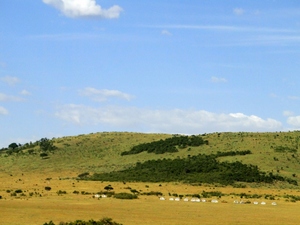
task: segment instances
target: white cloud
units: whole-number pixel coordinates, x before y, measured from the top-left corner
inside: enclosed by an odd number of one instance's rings
[[[211,82],[216,83],[223,83],[228,81],[224,78],[213,77],[215,76],[211,77]]]
[[[116,5],[113,6],[107,9],[103,9],[95,0],[43,0],[44,3],[52,6],[56,8],[62,12],[62,13],[68,17],[76,18],[77,17],[98,17],[105,18],[109,19],[118,18],[123,10],[120,6]]]
[[[164,35],[168,36],[172,36],[172,33],[170,31],[166,30],[162,30],[161,34]]]
[[[26,96],[30,95],[32,94],[28,91],[24,89],[24,90],[21,91],[20,94]]]
[[[274,131],[279,130],[283,127],[280,122],[273,119],[265,119],[252,115],[249,116],[241,113],[218,114],[202,110],[183,110],[179,109],[169,110],[159,110],[143,109],[132,107],[117,107],[113,106],[107,107],[95,108],[87,106],[70,104],[62,106],[56,113],[55,116],[67,122],[83,126],[88,125],[95,125],[108,126],[112,128],[116,128],[122,130],[135,130],[151,132],[182,133],[190,134],[201,133],[229,131]]]
[[[0,78],[1,80],[2,81],[12,86],[21,81],[20,80],[20,79],[16,77],[8,76],[4,76],[6,77],[2,77]]]
[[[294,114],[294,112],[286,110],[286,111],[283,112],[283,115],[287,117],[293,116]]]
[[[233,10],[234,14],[238,15],[239,16],[244,14],[245,12],[245,10],[241,8],[236,8],[234,9]]]
[[[84,89],[79,91],[79,93],[81,96],[85,96],[90,98],[94,101],[101,102],[107,101],[110,98],[117,98],[124,99],[128,101],[132,99],[134,97],[130,95],[117,90],[111,90],[103,89],[101,90],[90,87],[88,87]]]
[[[299,128],[300,130],[300,116],[291,116],[287,118],[287,123],[293,127],[295,128]]]
[[[8,110],[3,107],[0,106],[0,115],[7,115],[8,114]]]
[[[1,93],[0,94],[0,102],[3,101],[1,102],[6,101],[23,101],[23,99],[15,96],[8,95]]]
[[[296,96],[288,96],[288,99],[293,100],[300,100],[300,97]]]

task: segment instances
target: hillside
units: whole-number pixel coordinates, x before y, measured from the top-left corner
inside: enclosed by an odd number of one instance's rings
[[[59,176],[64,176],[69,173],[76,175],[84,173],[104,173],[123,170],[135,166],[137,162],[142,163],[149,160],[168,159],[183,159],[201,154],[208,155],[220,152],[241,151],[249,150],[253,154],[243,155],[225,156],[217,158],[221,162],[239,162],[256,166],[262,171],[268,173],[293,179],[299,182],[298,171],[300,171],[300,160],[298,152],[299,144],[300,132],[294,132],[262,133],[251,133],[247,132],[233,133],[222,133],[202,134],[201,136],[206,144],[198,146],[183,146],[178,148],[178,152],[168,152],[161,154],[142,152],[137,154],[123,155],[121,153],[127,152],[135,146],[141,144],[164,140],[173,136],[169,134],[154,134],[119,132],[107,132],[67,137],[56,138],[51,140],[56,149],[48,151],[43,155],[38,143],[31,143],[11,149],[2,149],[0,152],[0,171],[7,174],[16,173],[55,173]]]

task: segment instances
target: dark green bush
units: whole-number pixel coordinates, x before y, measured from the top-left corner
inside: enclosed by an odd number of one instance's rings
[[[82,179],[88,177],[89,175],[89,173],[87,172],[80,174],[77,176]]]
[[[58,195],[67,194],[67,192],[65,191],[60,190],[56,192]]]
[[[152,195],[159,196],[164,195],[160,192],[151,191],[149,192],[143,192],[142,195],[147,195],[148,196]]]
[[[40,153],[40,157],[47,157],[49,155],[46,153]]]
[[[137,195],[136,195],[129,193],[121,192],[123,193],[118,193],[114,195],[115,198],[120,199],[136,199],[138,198]]]
[[[47,186],[45,188],[46,191],[50,191],[51,189],[51,187]]]
[[[98,221],[93,220],[85,221],[81,220],[77,220],[73,222],[61,222],[57,225],[123,225],[122,224],[115,222],[110,218],[104,218]],[[45,223],[42,225],[56,225],[53,221],[48,222],[50,223]]]

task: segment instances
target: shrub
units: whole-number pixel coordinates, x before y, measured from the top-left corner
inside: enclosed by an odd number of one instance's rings
[[[41,157],[43,158],[48,156],[48,154],[46,153],[41,153],[40,156]]]
[[[108,191],[115,189],[110,185],[107,186],[105,186],[104,189]]]
[[[152,195],[159,196],[163,195],[162,192],[159,192],[151,191],[149,192],[145,192],[141,194],[143,195],[147,195],[148,196]]]
[[[130,191],[134,194],[140,194],[138,193],[140,192],[135,189],[131,189]]]
[[[81,174],[80,175],[79,173],[78,178],[83,179],[89,176],[89,173],[87,172]]]
[[[137,195],[136,195],[129,193],[121,192],[123,193],[118,193],[114,195],[115,198],[120,199],[136,199],[138,198]]]
[[[45,188],[46,191],[50,191],[51,189],[51,187],[47,186]]]
[[[91,220],[87,221],[77,220],[73,222],[60,222],[59,225],[122,225],[122,224],[115,222],[110,218],[104,218],[98,221]],[[44,225],[54,225],[56,224],[52,222],[54,221],[50,221],[49,223],[44,223]]]
[[[56,192],[58,195],[67,194],[67,192],[65,191],[60,190]]]
[[[20,189],[18,189],[14,191],[16,192],[14,193],[20,193],[24,192]]]

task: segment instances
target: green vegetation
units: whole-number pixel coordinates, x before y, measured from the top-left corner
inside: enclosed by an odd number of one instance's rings
[[[67,194],[67,192],[65,191],[60,190],[56,192],[59,196],[60,195]]]
[[[61,222],[57,225],[123,225],[122,224],[115,222],[110,218],[104,218],[98,221],[93,220],[85,221],[81,220],[77,220],[73,222]],[[44,225],[56,225],[56,224],[51,221],[47,223],[44,223]]]
[[[48,151],[52,151],[56,149],[55,145],[54,147],[53,141],[48,139],[49,138],[42,138],[39,142],[40,149],[45,152]]]
[[[138,198],[137,195],[129,193],[123,192],[119,193],[116,193],[114,196],[114,198],[121,199],[136,199]]]
[[[286,152],[295,153],[298,151],[296,149],[285,146],[276,146],[274,149],[275,152],[285,153]]]
[[[300,131],[292,132],[255,133],[247,132],[239,132],[215,133],[189,136],[165,134],[152,134],[121,132],[104,132],[68,137],[54,138],[50,139],[46,138],[21,145],[14,142],[7,147],[0,150],[1,172],[13,176],[17,173],[36,173],[68,171],[79,175],[77,179],[88,179],[100,173],[103,179],[106,174],[113,174],[112,181],[118,178],[126,183],[125,172],[133,171],[130,180],[139,180],[141,176],[145,175],[142,180],[148,181],[163,180],[173,180],[199,184],[203,182],[220,182],[224,184],[231,183],[235,187],[246,187],[251,182],[259,182],[258,185],[273,184],[279,187],[291,187],[300,181],[299,173],[300,169],[300,160],[298,152],[300,145]],[[208,166],[185,166],[190,161],[201,162],[207,156],[209,161]],[[165,171],[159,168],[146,168],[151,164],[161,166],[172,166],[176,164],[173,170]],[[256,175],[245,179],[240,177],[237,168],[242,169],[240,175],[246,171]],[[211,173],[202,172],[198,174],[197,170],[207,170],[211,166]],[[138,166],[142,166],[141,170],[134,175]],[[171,177],[161,176],[161,172]],[[151,170],[155,170],[155,176]]]
[[[194,146],[194,147],[202,145],[208,142],[206,142],[201,138],[203,137],[193,135],[191,136],[183,136],[177,135],[170,138],[168,138],[164,140],[155,141],[153,142],[140,144],[132,147],[131,150],[127,151],[121,153],[122,156],[127,155],[137,154],[143,152],[159,154],[162,154],[167,152],[171,153],[178,152],[178,148],[182,149],[190,146]]]
[[[232,151],[225,154],[220,152],[216,154],[207,155],[201,154],[197,156],[193,156],[186,158],[149,160],[143,163],[138,163],[133,167],[125,170],[101,174],[95,174],[87,179],[94,180],[121,181],[162,182],[181,181],[189,183],[218,183],[226,185],[232,184],[235,182],[241,182],[272,183],[275,181],[286,181],[295,185],[297,185],[297,181],[290,179],[271,173],[267,174],[259,170],[257,166],[251,165],[247,165],[237,161],[232,163],[226,162],[220,162],[216,159],[220,156],[235,155],[243,155],[250,154],[250,151],[238,151],[234,152]]]

